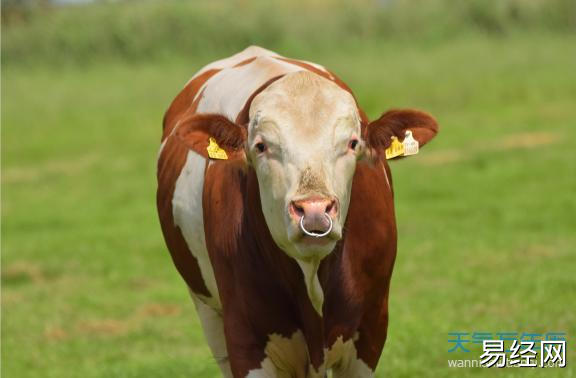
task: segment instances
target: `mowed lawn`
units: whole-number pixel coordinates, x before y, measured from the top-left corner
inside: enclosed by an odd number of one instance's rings
[[[495,374],[494,369],[447,368],[448,358],[477,359],[481,350],[476,346],[471,353],[449,353],[448,332],[566,332],[568,340],[568,366],[564,369],[505,369],[497,372],[505,376],[573,376],[576,369],[576,256],[576,38],[536,35],[491,39],[468,37],[436,45],[384,44],[378,47],[320,51],[297,57],[320,62],[337,72],[353,89],[372,119],[391,107],[417,107],[431,112],[440,122],[441,134],[413,158],[392,162],[399,230],[399,251],[391,287],[389,338],[381,359],[378,376],[403,377],[479,376]],[[178,58],[132,65],[109,62],[84,67],[19,69],[13,66],[3,69],[2,102],[2,373],[3,377],[218,377],[185,286],[174,269],[163,241],[155,210],[155,168],[163,111],[194,71],[217,56],[190,59]]]

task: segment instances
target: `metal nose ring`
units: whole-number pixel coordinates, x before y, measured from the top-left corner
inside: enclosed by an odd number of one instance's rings
[[[333,226],[333,222],[331,218],[328,214],[324,213],[324,216],[328,219],[329,223],[329,227],[328,230],[322,233],[317,233],[311,232],[305,229],[303,222],[304,220],[304,214],[301,218],[299,223],[300,225],[300,229],[307,235],[312,237],[316,237],[318,238],[323,237],[329,234],[332,230]]]

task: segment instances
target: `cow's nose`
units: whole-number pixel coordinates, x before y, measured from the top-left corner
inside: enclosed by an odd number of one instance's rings
[[[304,228],[312,232],[323,233],[331,227],[331,222],[328,217],[334,219],[338,213],[338,207],[335,199],[317,198],[311,198],[291,202],[290,207],[290,214],[293,219],[298,222],[302,220]]]

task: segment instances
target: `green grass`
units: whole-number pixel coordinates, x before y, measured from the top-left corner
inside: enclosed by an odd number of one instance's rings
[[[576,295],[575,257],[576,169],[576,69],[575,38],[569,35],[529,34],[504,38],[469,36],[431,45],[390,42],[347,49],[318,49],[303,58],[324,64],[336,71],[353,89],[371,117],[391,107],[416,107],[428,110],[440,120],[441,134],[416,157],[392,163],[394,178],[400,243],[391,290],[389,339],[381,360],[378,376],[407,377],[474,376],[495,374],[494,369],[448,369],[447,358],[475,358],[479,354],[449,354],[448,331],[567,332],[570,358],[566,370],[546,369],[545,376],[573,376],[575,371]],[[5,66],[2,74],[2,374],[6,377],[217,377],[192,304],[164,246],[155,210],[155,164],[163,113],[182,85],[209,57],[192,59],[170,58],[132,64],[111,62],[63,68]],[[543,370],[505,369],[497,372],[506,376],[543,376]],[[279,51],[290,56],[296,49]]]
[[[104,1],[86,6],[67,7],[31,6],[37,3],[47,4],[47,0],[2,0],[3,6],[2,61],[10,65],[34,65],[91,64],[96,61],[121,59],[130,62],[157,59],[175,54],[193,57],[209,54],[228,54],[247,44],[258,44],[307,53],[315,51],[320,47],[334,50],[368,41],[373,47],[392,41],[438,43],[465,34],[480,34],[501,38],[511,35],[521,35],[527,32],[576,33],[576,3],[572,0],[293,0],[241,0],[225,1],[197,0],[192,2],[168,0],[139,0],[137,5],[132,1]]]

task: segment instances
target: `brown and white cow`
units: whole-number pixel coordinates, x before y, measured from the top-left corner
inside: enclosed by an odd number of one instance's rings
[[[329,71],[317,64],[286,58],[267,50],[253,46],[233,56],[210,64],[199,71],[176,97],[165,115],[161,148],[159,153],[157,205],[163,233],[174,262],[191,292],[209,345],[224,375],[236,377],[323,377],[330,368],[334,377],[368,377],[373,375],[387,335],[389,285],[396,252],[396,232],[391,175],[384,153],[395,137],[400,143],[410,130],[421,147],[436,135],[438,125],[429,114],[413,110],[392,110],[370,123],[357,104],[349,88]]]

